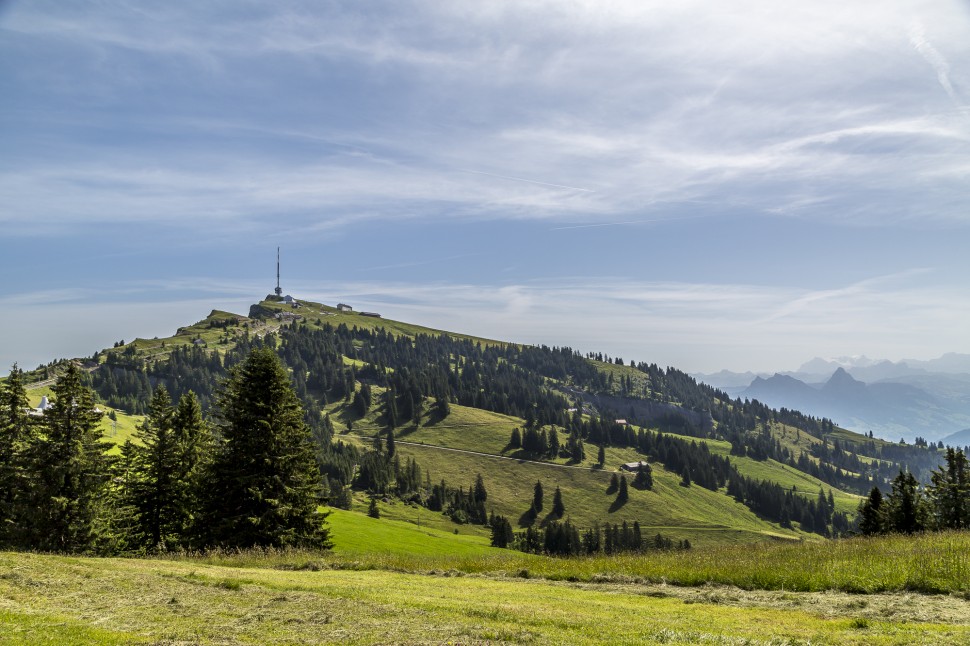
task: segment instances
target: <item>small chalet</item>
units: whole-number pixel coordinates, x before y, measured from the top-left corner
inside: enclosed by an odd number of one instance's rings
[[[379,313],[369,312],[365,312],[364,311],[360,312],[361,317],[362,316],[377,318],[381,318],[381,316]]]
[[[620,425],[624,425],[624,426],[628,424],[628,421],[625,419],[615,419],[615,423]]]
[[[349,312],[353,311],[353,308],[349,305],[343,303],[339,303],[337,306],[338,311],[343,312]]]

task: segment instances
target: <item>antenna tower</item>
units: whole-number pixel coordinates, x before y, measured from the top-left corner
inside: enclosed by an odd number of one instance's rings
[[[277,251],[277,282],[275,290],[275,294],[278,296],[282,296],[282,290],[280,286],[280,249],[278,246]]]

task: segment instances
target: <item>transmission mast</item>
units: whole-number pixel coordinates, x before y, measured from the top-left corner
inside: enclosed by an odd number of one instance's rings
[[[282,296],[282,290],[280,286],[280,249],[278,246],[277,251],[277,281],[275,291],[276,296]]]

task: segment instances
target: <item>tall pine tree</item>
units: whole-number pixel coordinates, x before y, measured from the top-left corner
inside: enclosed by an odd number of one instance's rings
[[[25,449],[31,438],[31,424],[27,411],[29,405],[22,371],[15,364],[6,380],[0,383],[0,545],[10,545],[16,538],[23,511],[23,495],[30,484],[23,462]]]
[[[92,391],[82,383],[82,372],[73,364],[69,364],[66,373],[57,380],[53,388],[52,402],[43,415],[41,432],[30,447],[30,461],[34,479],[30,489],[31,508],[27,522],[28,543],[33,549],[64,552],[79,552],[93,549],[96,538],[96,519],[101,506],[108,472],[108,463],[105,452],[108,447],[103,441],[99,424],[103,414],[96,408]]]
[[[933,506],[935,524],[938,529],[964,529],[970,527],[970,465],[963,451],[947,448],[945,458],[947,463],[931,473],[931,484],[928,489],[928,494]]]
[[[168,391],[160,384],[154,391],[146,418],[135,434],[137,442],[132,445],[134,456],[134,474],[130,499],[136,510],[142,543],[150,549],[157,549],[177,542],[180,538],[181,523],[176,519],[176,489],[180,484],[177,480],[178,449],[173,430],[174,411]]]
[[[190,529],[200,501],[201,469],[209,452],[210,435],[202,419],[201,408],[194,394],[190,391],[181,398],[177,408],[172,406],[167,390],[161,384],[154,392],[146,419],[135,435],[139,442],[129,449],[133,454],[130,492],[126,498],[135,509],[139,530],[135,542],[150,549],[162,549],[188,545]]]
[[[217,445],[208,478],[204,523],[206,543],[225,547],[285,546],[329,547],[328,532],[325,526],[325,515],[319,512],[321,481],[308,430],[303,421],[303,412],[286,370],[275,353],[269,348],[257,348],[240,364],[233,368],[219,396],[221,442]]]

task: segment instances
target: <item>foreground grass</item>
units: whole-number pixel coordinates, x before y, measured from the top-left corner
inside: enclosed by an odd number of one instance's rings
[[[112,644],[117,643],[192,643],[211,644],[526,642],[538,643],[893,644],[930,643],[966,643],[970,635],[965,601],[949,598],[925,600],[905,595],[871,597],[862,602],[844,595],[797,593],[754,594],[723,588],[684,589],[626,584],[596,585],[511,578],[343,570],[299,571],[221,566],[194,561],[102,559],[0,553],[0,643]]]

